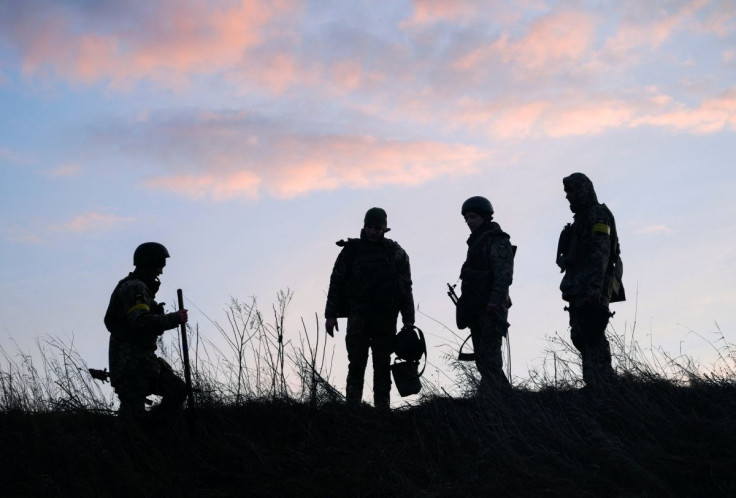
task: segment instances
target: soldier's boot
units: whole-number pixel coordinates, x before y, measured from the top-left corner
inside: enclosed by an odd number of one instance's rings
[[[353,379],[348,379],[346,390],[346,398],[347,406],[351,408],[356,409],[360,407],[362,401],[363,387],[362,382],[362,378],[360,385]]]
[[[117,412],[119,417],[130,420],[138,419],[144,416],[146,412],[145,409],[145,397],[135,396],[119,396],[120,404]]]
[[[488,394],[509,391],[511,386],[503,370],[503,362],[501,350],[499,346],[486,353],[476,353],[476,364],[481,377],[479,389],[480,394]]]
[[[375,393],[374,396],[374,406],[378,411],[382,412],[386,412],[390,411],[390,396],[388,395]]]
[[[615,372],[612,366],[612,360],[610,350],[610,346],[607,340],[603,339],[602,343],[598,346],[595,356],[595,364],[596,374],[601,383],[608,383],[615,380],[616,378]]]

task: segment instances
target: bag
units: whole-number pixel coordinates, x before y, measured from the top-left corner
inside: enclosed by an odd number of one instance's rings
[[[613,221],[612,220],[611,242],[611,253],[609,257],[609,266],[607,271],[611,271],[613,277],[610,290],[610,303],[626,301],[625,290],[622,282],[623,270],[623,264],[620,255],[620,246],[615,223],[613,215],[607,206],[603,204],[604,207]]]
[[[426,344],[423,332],[418,327],[412,326],[404,326],[396,335],[394,341],[394,352],[397,358],[391,366],[391,370],[397,389],[402,397],[420,393],[422,387],[420,379],[426,367]],[[419,364],[423,355],[425,358],[425,364],[421,371],[419,371]]]
[[[398,358],[412,362],[418,362],[424,354],[426,356],[426,343],[422,330],[414,326],[404,326],[397,334],[394,339],[394,352]]]
[[[397,389],[402,397],[420,393],[422,387],[420,379],[422,372],[418,372],[419,361],[405,361],[401,362],[395,361],[391,366],[391,370]]]

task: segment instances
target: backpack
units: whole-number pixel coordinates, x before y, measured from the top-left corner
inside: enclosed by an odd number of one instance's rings
[[[610,303],[626,301],[625,290],[622,282],[623,270],[623,264],[620,255],[620,247],[615,222],[613,215],[607,206],[604,203],[603,206],[608,213],[612,220],[611,235],[611,252],[609,258],[607,271],[611,271],[613,278],[611,284],[611,294]]]

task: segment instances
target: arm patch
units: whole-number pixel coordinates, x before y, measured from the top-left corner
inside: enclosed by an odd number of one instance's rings
[[[129,314],[135,311],[142,310],[147,312],[151,312],[149,306],[143,303],[139,303],[130,308],[127,312]]]
[[[602,222],[599,222],[594,225],[593,224],[592,233],[602,233],[606,235],[610,235],[610,231],[611,231],[610,227],[606,224]]]

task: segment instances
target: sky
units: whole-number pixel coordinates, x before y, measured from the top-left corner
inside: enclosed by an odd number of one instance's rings
[[[70,341],[91,366],[105,367],[108,335],[101,321],[114,285],[131,270],[134,247],[145,241],[164,242],[171,254],[158,298],[174,304],[176,288],[183,288],[191,322],[200,324],[200,333],[217,336],[212,321],[225,324],[228,302],[255,297],[267,313],[280,289],[294,291],[286,322],[287,338],[297,336],[303,318],[313,334],[316,314],[320,322],[338,239],[358,236],[366,209],[377,205],[387,210],[390,234],[410,255],[419,325],[428,338],[430,379],[444,377],[450,366],[445,355],[457,346],[453,309],[445,285],[457,283],[469,233],[459,212],[464,199],[479,194],[492,200],[496,219],[518,247],[509,314],[512,376],[522,378],[542,364],[550,335],[568,335],[554,254],[560,229],[572,219],[560,180],[576,170],[587,174],[617,219],[628,302],[613,304],[612,328],[645,345],[690,355],[707,367],[717,356],[717,348],[735,339],[736,173],[736,3],[732,0],[656,1],[345,0],[3,0],[0,11],[0,344],[6,351],[29,350],[40,337],[60,337]],[[333,383],[344,390],[345,359],[343,322],[334,343]]]

